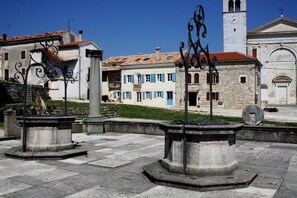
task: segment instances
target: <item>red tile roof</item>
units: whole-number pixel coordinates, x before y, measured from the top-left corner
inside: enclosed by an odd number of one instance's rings
[[[210,56],[211,60],[215,55],[218,61],[236,61],[251,60],[255,60],[257,59],[251,56],[247,55],[237,52],[221,52],[219,53],[211,53]]]
[[[168,53],[163,53],[145,54],[133,55],[125,56],[121,56],[111,57],[104,61],[105,66],[106,65],[110,65],[115,64],[124,66],[133,65],[137,65],[154,64],[173,63],[177,60],[180,56],[178,52],[166,52]]]
[[[10,38],[8,37],[6,41],[9,42],[14,42],[27,40],[40,39],[45,38],[49,38],[53,36],[55,37],[56,36],[61,36],[66,33],[70,31],[68,30],[61,30],[63,31],[58,31],[46,33],[38,34],[29,35],[19,36],[12,37]]]
[[[181,58],[180,53],[178,52],[170,52],[166,53],[161,53],[158,55],[157,53],[153,54],[143,54],[137,55],[121,56],[111,57],[104,61],[104,66],[119,65],[123,66],[132,65],[137,65],[154,64],[169,63],[173,63],[180,62]],[[237,52],[222,52],[218,53],[211,53],[210,56],[211,60],[215,55],[219,63],[220,62],[243,61],[254,61],[258,62],[258,60],[254,57]],[[206,55],[202,55],[203,58]]]

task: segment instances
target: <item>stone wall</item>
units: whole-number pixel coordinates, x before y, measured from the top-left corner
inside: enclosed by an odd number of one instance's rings
[[[214,94],[213,105],[214,108],[237,109],[243,109],[246,105],[251,104],[259,104],[259,101],[256,101],[256,98],[261,98],[259,97],[260,91],[260,84],[258,83],[257,70],[254,64],[244,64],[236,63],[238,64],[221,65],[217,66],[219,77],[218,83],[213,84],[213,92],[218,94]],[[189,93],[196,93],[197,108],[209,108],[210,101],[208,99],[207,94],[209,91],[209,85],[207,82],[208,68],[203,70],[199,69],[191,68],[188,73],[192,75],[191,83],[189,83],[188,88]],[[177,68],[176,83],[176,102],[175,100],[177,106],[184,106],[184,86],[185,78],[184,69]],[[194,83],[194,75],[198,73],[199,75],[199,83]],[[245,83],[241,83],[241,77],[245,77],[246,81]]]
[[[24,92],[23,90],[24,86],[23,84],[15,83],[7,83],[1,82],[0,85],[0,91],[1,95],[0,100],[0,106],[8,103],[18,102],[22,102],[24,99]],[[38,91],[40,95],[43,99],[48,99],[48,89],[41,86],[36,85],[32,85],[32,98],[34,101],[37,91]]]

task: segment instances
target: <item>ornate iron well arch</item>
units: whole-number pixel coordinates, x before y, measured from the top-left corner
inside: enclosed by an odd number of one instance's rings
[[[71,129],[71,125],[75,120],[75,116],[68,116],[67,111],[67,86],[69,82],[74,83],[73,72],[72,70],[67,71],[66,68],[61,65],[61,61],[58,57],[58,48],[55,44],[55,37],[48,33],[46,33],[42,36],[42,40],[34,44],[34,48],[31,52],[29,61],[29,65],[25,67],[25,71],[23,71],[23,66],[21,62],[16,63],[15,66],[16,72],[14,76],[16,80],[22,80],[24,88],[23,111],[23,116],[18,118],[19,121],[22,126],[22,152],[26,152],[27,150],[39,152],[40,151],[60,151],[74,148],[74,143],[72,142]],[[27,101],[28,78],[30,74],[35,74],[37,78],[42,79],[51,80],[60,76],[62,76],[64,85],[64,111],[63,115],[48,115],[32,116],[28,114]],[[18,154],[9,151],[5,154],[10,155]],[[33,54],[39,55],[34,57]],[[42,138],[42,141],[37,140]]]
[[[207,34],[207,29],[204,22],[205,18],[204,8],[199,4],[195,10],[193,15],[188,24],[188,44],[186,52],[182,52],[185,47],[183,41],[180,45],[180,49],[181,60],[176,66],[184,68],[185,74],[185,100],[184,121],[164,123],[159,124],[160,128],[165,132],[165,149],[164,158],[156,162],[147,165],[143,167],[144,173],[153,181],[159,184],[197,190],[213,190],[234,188],[247,186],[257,175],[255,171],[241,168],[235,159],[235,154],[236,132],[242,128],[242,124],[233,123],[213,120],[212,107],[212,86],[213,78],[217,73],[216,64],[217,66],[217,58],[210,55],[208,45],[203,46],[201,43],[201,38],[205,38]],[[192,67],[204,69],[208,66],[209,71],[210,87],[209,86],[210,98],[210,119],[206,121],[199,120],[193,121],[188,121],[188,80],[187,82],[188,70]]]

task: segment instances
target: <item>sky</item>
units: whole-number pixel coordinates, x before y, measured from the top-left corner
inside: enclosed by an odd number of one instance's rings
[[[209,50],[212,52],[223,52],[223,29],[222,6],[222,0],[49,0],[0,0],[1,5],[0,18],[0,34],[6,33],[9,37],[34,34],[64,30],[69,28],[78,34],[79,30],[83,29],[83,40],[91,40],[99,46],[104,52],[103,59],[113,56],[130,55],[142,53],[154,53],[157,46],[160,47],[162,52],[171,52],[179,50],[179,45],[181,41],[187,42],[187,25],[189,20],[193,15],[196,5],[203,5],[205,12],[205,21],[208,33],[205,42],[209,44]],[[297,0],[247,0],[247,25],[249,31],[281,16],[280,8],[284,9],[283,14],[286,17],[297,20]]]

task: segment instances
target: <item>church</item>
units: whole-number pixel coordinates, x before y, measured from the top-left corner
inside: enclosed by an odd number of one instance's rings
[[[256,58],[262,63],[261,74],[261,91],[259,95],[261,99],[261,106],[264,107],[267,105],[297,105],[297,86],[296,82],[297,78],[297,21],[283,16],[254,29],[247,31],[247,0],[223,0],[223,21],[224,43],[224,52],[239,52]]]

